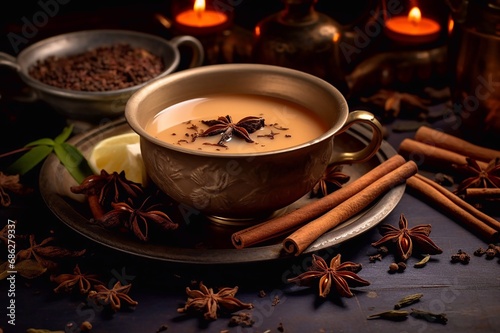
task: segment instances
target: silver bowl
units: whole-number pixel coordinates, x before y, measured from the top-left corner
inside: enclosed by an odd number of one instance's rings
[[[56,56],[61,57],[81,53],[100,46],[122,43],[126,43],[134,47],[140,47],[162,58],[165,66],[164,71],[153,80],[163,77],[175,71],[179,67],[181,56],[179,50],[179,45],[185,45],[192,49],[192,57],[189,67],[197,67],[203,63],[204,53],[201,43],[195,38],[191,36],[179,36],[172,39],[170,41],[154,35],[138,32],[125,30],[86,30],[54,36],[38,42],[22,50],[16,58],[0,51],[0,65],[6,65],[16,70],[22,80],[32,89],[36,99],[40,99],[46,102],[58,112],[69,119],[96,122],[105,118],[114,118],[123,114],[127,100],[131,95],[150,81],[135,86],[117,90],[97,92],[79,91],[63,89],[45,84],[31,77],[28,72],[30,67],[50,56]]]

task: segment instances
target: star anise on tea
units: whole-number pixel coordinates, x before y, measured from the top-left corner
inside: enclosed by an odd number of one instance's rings
[[[377,247],[384,245],[393,245],[395,248],[396,255],[400,260],[405,261],[414,253],[434,255],[442,253],[442,249],[437,246],[430,238],[431,228],[431,224],[423,224],[408,228],[408,222],[404,214],[401,214],[399,220],[399,229],[389,224],[383,224],[379,226],[379,231],[383,237],[370,245]]]
[[[253,309],[253,303],[245,303],[235,297],[238,290],[237,286],[233,288],[225,287],[220,289],[215,293],[212,288],[207,288],[201,281],[199,285],[199,290],[193,290],[187,286],[186,291],[188,299],[184,307],[176,309],[179,313],[196,312],[202,312],[205,320],[215,320],[220,312],[234,313],[235,312],[244,309]]]
[[[128,294],[131,288],[132,284],[122,285],[119,280],[111,289],[106,288],[103,284],[95,285],[94,290],[91,290],[88,295],[89,299],[93,300],[96,304],[100,304],[105,306],[109,306],[111,310],[115,312],[121,309],[122,302],[129,306],[134,306],[138,305],[138,302],[132,299]]]
[[[244,139],[247,142],[251,143],[255,142],[251,139],[250,134],[265,126],[265,120],[261,117],[251,116],[245,117],[236,123],[233,123],[231,116],[228,115],[222,116],[215,120],[201,121],[210,127],[198,136],[203,137],[218,135],[221,135],[220,139],[216,145],[226,147],[225,143],[229,141],[234,135]]]
[[[140,241],[149,241],[149,231],[150,227],[155,227],[162,231],[177,229],[178,224],[174,223],[168,215],[160,209],[164,208],[162,204],[153,202],[153,196],[148,196],[137,209],[131,201],[115,203],[111,204],[113,209],[109,211],[100,218],[96,220],[96,223],[107,228],[114,228],[122,226],[127,230],[131,230]]]
[[[71,292],[76,286],[81,294],[87,294],[94,285],[102,284],[102,282],[97,279],[97,275],[93,274],[88,274],[82,273],[78,265],[76,265],[74,269],[72,274],[68,273],[64,273],[59,275],[52,275],[50,278],[51,281],[58,284],[56,288],[54,288],[54,293],[65,292]]]
[[[456,194],[463,194],[467,188],[500,188],[500,158],[496,158],[490,161],[485,169],[482,169],[474,158],[466,157],[466,164],[456,166],[457,169],[465,173],[467,178],[462,180],[455,191]]]
[[[311,196],[316,197],[322,197],[327,195],[342,187],[346,183],[350,180],[350,176],[342,172],[343,165],[329,165],[323,175],[313,188],[311,192]]]
[[[310,286],[314,283],[319,280],[319,296],[325,298],[330,292],[332,288],[332,284],[337,293],[342,297],[351,297],[354,296],[349,287],[367,286],[371,283],[359,277],[356,273],[362,269],[361,265],[353,262],[347,262],[341,263],[341,255],[339,254],[332,258],[329,266],[322,257],[312,254],[312,266],[305,272],[293,278],[288,279],[288,282],[292,282],[302,286]]]

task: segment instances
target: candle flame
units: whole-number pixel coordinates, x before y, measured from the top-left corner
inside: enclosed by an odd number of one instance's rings
[[[410,11],[408,15],[408,20],[412,23],[416,25],[417,24],[421,21],[421,12],[419,8],[417,7],[413,7]]]
[[[194,7],[193,5],[193,9],[199,16],[205,11],[206,3],[205,5],[205,0],[195,0]]]
[[[448,32],[451,33],[452,33],[454,26],[454,21],[450,16],[448,23]]]

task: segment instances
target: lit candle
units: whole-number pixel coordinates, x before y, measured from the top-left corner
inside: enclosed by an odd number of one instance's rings
[[[187,33],[190,33],[196,35],[214,32],[222,30],[227,26],[228,20],[228,16],[224,13],[218,11],[206,9],[205,0],[196,0],[192,8],[181,12],[176,16],[175,20],[181,30]]]
[[[421,13],[418,7],[413,7],[407,16],[398,16],[388,19],[385,24],[386,32],[388,37],[395,41],[406,44],[420,44],[432,42],[439,38],[440,30],[440,25],[434,20],[422,17]]]

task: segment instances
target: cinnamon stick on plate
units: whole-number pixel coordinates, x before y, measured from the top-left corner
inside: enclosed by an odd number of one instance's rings
[[[435,205],[472,231],[478,236],[487,242],[495,242],[499,240],[500,226],[500,222],[478,210],[442,186],[420,175],[415,175],[407,180],[407,184],[409,188],[415,191],[419,194],[427,201]]]
[[[433,129],[427,126],[421,126],[416,132],[414,137],[417,141],[421,142],[457,153],[484,162],[488,162],[497,157],[500,157],[500,151],[476,145],[467,141],[435,129]]]
[[[283,247],[286,252],[296,255],[300,254],[321,235],[339,225],[360,212],[380,196],[392,188],[403,183],[409,178],[417,173],[418,169],[415,161],[409,161],[370,184],[357,193],[323,215],[305,225],[286,238],[283,242]]]
[[[236,232],[232,236],[232,242],[235,247],[239,249],[243,248],[269,240],[285,234],[290,233],[305,223],[319,216],[343,202],[389,172],[404,164],[407,161],[400,155],[395,155],[390,158],[354,181],[345,185],[336,191],[316,201],[310,203],[287,214]]]

